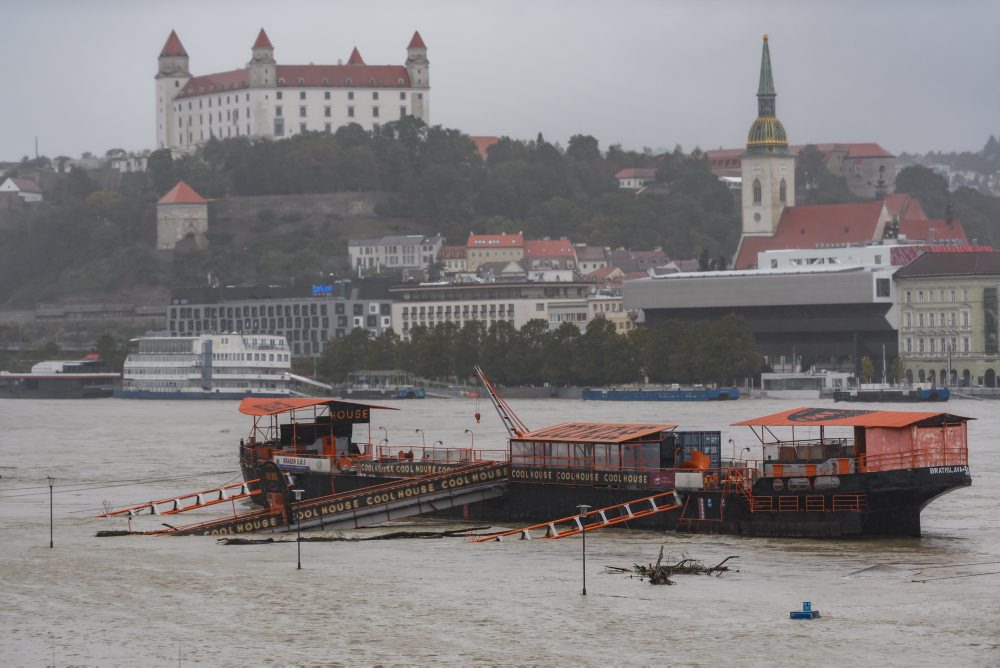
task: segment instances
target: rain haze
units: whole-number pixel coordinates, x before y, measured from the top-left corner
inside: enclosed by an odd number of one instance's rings
[[[563,146],[574,133],[595,135],[603,149],[618,142],[628,149],[740,147],[755,113],[761,35],[769,33],[778,99],[777,110],[793,143],[876,141],[894,153],[980,149],[989,135],[1000,132],[1000,93],[995,74],[1000,57],[999,4],[975,2],[752,2],[343,3],[293,2],[281,5],[252,1],[144,3],[107,1],[16,3],[6,8],[0,34],[0,56],[8,67],[6,105],[0,129],[0,160],[16,160],[35,151],[48,156],[155,148],[154,83],[158,55],[171,29],[178,31],[195,75],[244,67],[259,28],[267,29],[279,64],[345,62],[356,45],[368,64],[403,64],[412,32],[418,29],[427,45],[431,68],[431,122],[472,134],[532,138],[539,133]]]

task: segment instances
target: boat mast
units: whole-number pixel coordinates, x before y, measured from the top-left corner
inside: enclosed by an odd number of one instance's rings
[[[478,364],[474,368],[474,372],[476,376],[482,383],[487,391],[494,406],[510,437],[519,437],[530,431],[526,426],[516,415],[490,382]]]

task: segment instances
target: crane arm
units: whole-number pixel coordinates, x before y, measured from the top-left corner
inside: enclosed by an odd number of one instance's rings
[[[499,394],[480,367],[477,364],[474,368],[475,375],[481,382],[489,395],[490,399],[500,418],[508,432],[510,437],[518,437],[522,436],[530,431]]]

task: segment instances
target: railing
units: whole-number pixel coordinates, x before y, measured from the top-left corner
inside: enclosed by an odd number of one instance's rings
[[[507,462],[509,458],[508,450],[477,450],[470,448],[444,448],[429,446],[391,446],[385,445],[376,447],[376,459],[380,461],[415,461],[429,463],[461,463],[493,461],[498,462]]]

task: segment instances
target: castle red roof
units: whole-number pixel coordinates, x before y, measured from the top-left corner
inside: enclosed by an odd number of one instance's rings
[[[384,65],[349,65],[280,65],[276,66],[278,86],[297,87],[341,87],[364,88],[409,87],[410,81],[406,68],[402,66]],[[191,78],[175,99],[179,99],[249,87],[249,71],[245,68],[227,72],[205,75]]]
[[[357,47],[355,46],[348,60],[348,65],[363,65],[365,64],[361,55]]]
[[[453,259],[465,259],[467,256],[467,248],[464,246],[459,246],[447,245],[441,247],[438,253],[438,260]]]
[[[427,49],[419,33],[419,31],[415,31],[410,43],[409,42],[408,49],[416,48]]]
[[[572,243],[567,239],[551,240],[525,240],[524,245],[525,257],[529,258],[548,257],[571,257],[575,258],[575,250]]]
[[[264,29],[262,27],[252,48],[254,49],[263,48],[273,49],[272,43],[270,41]]]
[[[207,202],[185,182],[180,181],[167,193],[158,201],[158,204],[202,204]]]
[[[165,43],[160,55],[160,57],[179,56],[187,57],[188,55],[177,35],[175,31],[172,30]]]
[[[893,193],[886,196],[883,200],[890,218],[894,218],[898,220],[906,219],[911,220],[926,220],[927,217],[922,207],[920,200],[916,199],[905,193]]]
[[[881,232],[877,227],[884,204],[879,201],[861,203],[787,207],[783,212],[774,236],[743,236],[733,269],[746,269],[756,266],[758,253],[767,250],[792,249],[810,249],[825,245],[837,245],[875,241],[879,240]]]

